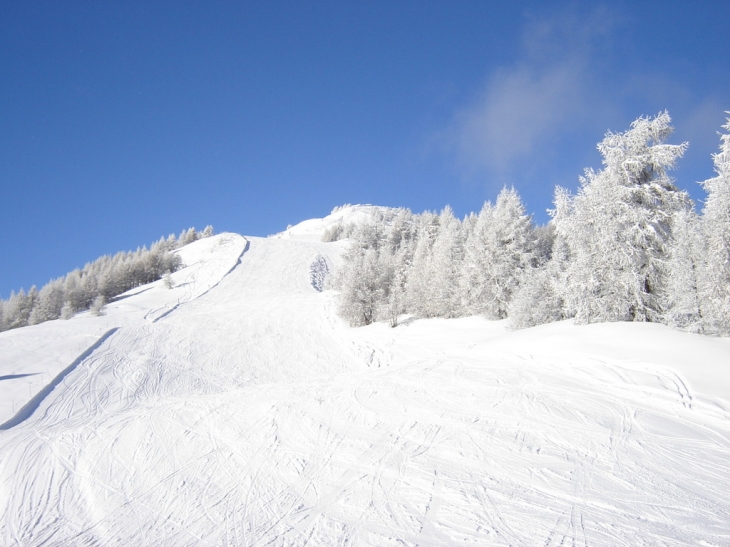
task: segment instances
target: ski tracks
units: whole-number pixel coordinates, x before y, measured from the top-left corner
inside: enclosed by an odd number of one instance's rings
[[[373,545],[444,546],[457,544],[546,546],[685,545],[701,540],[720,546],[730,537],[730,428],[727,414],[694,398],[679,377],[641,363],[625,364],[578,356],[561,361],[529,358],[519,353],[486,354],[477,345],[427,356],[418,348],[397,348],[397,328],[389,346],[345,329],[332,314],[332,294],[316,292],[310,276],[313,255],[330,262],[326,243],[253,239],[241,263],[213,289],[161,320],[117,332],[73,371],[32,420],[0,435],[0,542],[10,546],[61,545]],[[397,355],[417,356],[399,362]]]

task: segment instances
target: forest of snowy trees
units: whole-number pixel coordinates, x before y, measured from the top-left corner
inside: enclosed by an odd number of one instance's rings
[[[707,195],[700,215],[686,192],[677,188],[668,173],[686,150],[686,144],[674,145],[665,143],[673,131],[666,111],[653,118],[638,118],[625,133],[609,133],[597,147],[603,157],[603,170],[586,170],[576,195],[557,187],[549,224],[535,228],[515,189],[504,188],[493,205],[487,201],[481,211],[459,221],[448,206],[439,214],[428,212],[416,215],[405,209],[376,209],[368,223],[334,226],[324,234],[325,241],[350,237],[353,241],[334,285],[340,289],[339,313],[354,327],[382,320],[395,327],[401,313],[422,317],[449,317],[481,315],[491,319],[509,318],[513,329],[569,318],[581,323],[616,321],[642,321],[659,322],[698,333],[730,335],[730,134],[721,134],[720,152],[713,156],[717,176],[702,183]],[[730,118],[723,128],[730,133]]]
[[[22,288],[18,293],[13,292],[7,301],[0,300],[0,331],[32,325],[59,318],[68,319],[78,312],[86,310],[99,314],[106,302],[135,287],[161,279],[165,275],[178,269],[181,265],[179,256],[171,252],[198,239],[213,235],[213,228],[209,225],[201,233],[192,228],[185,230],[177,237],[173,234],[152,244],[150,249],[143,247],[134,251],[120,252],[112,256],[107,255],[48,283],[39,290],[34,286],[26,293]]]

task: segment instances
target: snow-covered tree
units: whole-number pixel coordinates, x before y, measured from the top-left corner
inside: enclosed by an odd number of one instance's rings
[[[81,270],[77,269],[66,275],[64,282],[64,292],[66,296],[66,300],[65,304],[68,304],[68,308],[72,309],[74,313],[87,308],[88,296],[84,293],[81,282]]]
[[[104,311],[106,304],[106,298],[102,295],[97,295],[94,299],[90,307],[90,313],[95,316],[99,316],[104,315]]]
[[[515,329],[531,327],[537,325],[565,319],[568,312],[563,297],[567,283],[566,276],[570,258],[568,246],[564,239],[555,233],[555,223],[569,211],[565,208],[569,203],[565,190],[557,187],[555,198],[555,209],[550,212],[553,218],[549,225],[536,231],[536,266],[526,270],[522,283],[515,293],[508,309],[511,327]]]
[[[507,310],[513,294],[518,287],[526,270],[534,265],[534,237],[531,217],[526,214],[524,206],[515,188],[505,188],[500,192],[494,207],[486,203],[477,220],[474,233],[467,243],[462,284],[465,309],[472,313],[480,313],[491,319],[502,319],[507,317]]]
[[[346,255],[339,276],[340,297],[338,310],[340,315],[352,326],[361,326],[370,324],[377,320],[378,312],[382,307],[387,295],[387,281],[380,267],[378,250],[374,248],[353,247]]]
[[[523,282],[516,291],[508,307],[508,313],[511,328],[517,329],[530,327],[563,319],[562,311],[563,307],[562,299],[556,287],[556,279],[553,265],[549,263],[538,268],[535,268],[528,273]]]
[[[460,312],[459,276],[461,269],[463,254],[463,244],[460,231],[460,222],[455,217],[451,208],[447,205],[439,216],[438,232],[433,243],[430,257],[426,264],[426,269],[428,281],[421,308],[422,314],[427,317],[456,317]]]
[[[29,324],[36,324],[59,318],[66,297],[64,289],[64,282],[63,277],[50,282],[43,286],[39,292],[37,301],[31,312],[29,319]]]
[[[571,258],[565,299],[568,309],[575,310],[577,322],[624,321],[658,321],[662,316],[661,296],[666,279],[666,264],[674,219],[678,212],[689,208],[689,199],[686,193],[679,191],[667,173],[682,155],[687,145],[664,144],[672,131],[669,115],[665,111],[654,118],[638,118],[625,133],[609,133],[597,147],[603,156],[604,169],[598,172],[587,170],[577,195],[572,199],[571,212],[556,223],[556,233],[568,243]]]
[[[706,246],[706,261],[700,289],[706,323],[710,330],[725,335],[730,335],[730,117],[723,127],[728,133],[721,134],[720,152],[712,156],[717,176],[704,182],[703,186],[707,194],[702,216],[702,223]]]
[[[382,304],[382,308],[379,315],[385,318],[391,327],[396,327],[398,324],[399,316],[406,312],[406,287],[410,253],[407,245],[396,250],[394,255],[389,255],[381,255],[381,260],[386,256],[389,263],[388,268],[388,275],[389,283],[387,296]]]
[[[34,305],[37,299],[37,290],[34,285],[27,294],[22,288],[18,293],[13,292],[4,307],[4,328],[7,330],[28,326],[31,313]]]
[[[0,330],[35,324],[60,317],[67,318],[77,312],[90,308],[96,297],[101,295],[108,301],[134,287],[160,279],[167,272],[175,272],[181,265],[180,255],[170,252],[183,244],[172,234],[166,241],[163,237],[149,248],[143,247],[134,252],[121,252],[111,256],[103,256],[79,269],[70,272],[65,277],[51,281],[39,291],[34,286],[27,294],[23,291],[11,295],[11,301],[4,302],[5,318],[0,325]],[[181,238],[196,239],[200,237],[193,228],[181,233]],[[208,234],[212,233],[212,228],[208,227],[203,233]]]
[[[705,243],[702,232],[699,219],[693,210],[682,210],[676,215],[673,224],[673,237],[668,247],[668,270],[663,299],[664,313],[664,322],[671,326],[694,332],[700,332],[704,331],[699,289],[699,283],[702,275],[705,251]]]
[[[61,309],[60,316],[61,319],[66,320],[70,319],[75,315],[76,311],[70,301],[66,301]]]
[[[435,213],[425,212],[418,216],[416,229],[417,235],[412,264],[408,276],[406,287],[406,298],[408,311],[422,317],[433,317],[431,301],[433,276],[432,269],[433,248],[439,232],[439,217]]]
[[[464,242],[464,253],[460,281],[460,292],[462,300],[462,309],[465,314],[482,315],[487,314],[488,307],[490,300],[488,286],[488,264],[490,257],[488,252],[490,235],[492,228],[494,208],[490,202],[485,202]]]

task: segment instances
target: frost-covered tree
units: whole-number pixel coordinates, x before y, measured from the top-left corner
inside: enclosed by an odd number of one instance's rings
[[[704,328],[700,298],[699,285],[702,275],[705,252],[705,244],[699,219],[693,210],[682,210],[676,215],[673,224],[673,237],[668,247],[667,271],[668,270],[663,299],[664,314],[663,321],[670,326],[694,332],[702,332]]]
[[[145,247],[140,248],[133,252],[120,252],[113,256],[103,256],[79,269],[70,272],[65,277],[51,281],[39,291],[34,287],[28,292],[13,293],[9,302],[1,301],[5,316],[0,325],[0,331],[39,323],[60,317],[68,318],[77,312],[90,308],[97,297],[102,296],[108,301],[134,287],[160,279],[167,272],[175,272],[181,265],[181,260],[178,254],[171,252],[181,246],[186,239],[192,241],[212,234],[212,227],[208,226],[200,236],[193,228],[182,232],[180,241],[173,234],[166,240],[162,238],[151,246],[149,250]]]
[[[76,311],[70,301],[66,301],[61,309],[60,315],[60,319],[67,320],[72,318],[76,312]]]
[[[553,268],[546,264],[529,272],[523,282],[516,291],[508,307],[508,313],[511,328],[518,329],[530,327],[563,319],[562,311],[563,307],[562,299],[556,287],[556,278]]]
[[[518,194],[514,188],[504,188],[500,193],[493,208],[489,204],[485,204],[478,218],[474,233],[467,243],[462,284],[465,309],[472,313],[480,313],[491,319],[503,319],[507,317],[508,307],[513,294],[520,284],[526,270],[534,265],[534,237],[531,217],[527,214]]]
[[[38,294],[38,299],[31,312],[29,319],[29,324],[36,324],[59,318],[66,297],[64,289],[64,282],[63,278],[59,278],[48,283],[42,287]]]
[[[407,311],[406,304],[406,286],[409,263],[410,252],[407,245],[396,250],[394,255],[381,255],[381,260],[388,260],[389,263],[387,267],[389,283],[387,295],[382,304],[379,315],[386,319],[391,327],[396,327],[398,324],[399,316]]]
[[[706,246],[706,261],[700,289],[706,323],[710,330],[725,335],[730,335],[730,117],[723,127],[728,133],[721,134],[720,152],[712,156],[717,176],[704,182],[703,186],[707,194],[702,216],[702,223]]]
[[[187,230],[183,230],[180,235],[178,241],[179,246],[183,246],[193,242],[198,239],[198,235],[194,227],[192,227]]]
[[[104,315],[104,311],[106,304],[106,298],[102,295],[97,295],[94,299],[90,307],[90,313],[94,316],[99,316]]]
[[[430,255],[424,264],[424,272],[425,276],[419,309],[421,315],[427,317],[456,317],[460,310],[459,277],[462,262],[463,250],[463,244],[460,231],[460,222],[455,217],[451,208],[447,205],[438,217],[438,230],[432,245]]]
[[[570,256],[568,247],[564,239],[555,233],[555,224],[560,217],[567,213],[566,206],[569,202],[563,189],[557,188],[555,199],[555,209],[550,212],[553,217],[552,222],[546,227],[537,231],[536,245],[537,253],[536,266],[526,270],[522,283],[515,293],[508,309],[511,327],[516,329],[530,327],[567,318],[567,312],[563,296],[567,282],[566,277]]]
[[[571,201],[572,212],[556,223],[556,233],[568,243],[571,259],[568,275],[567,292],[564,296],[568,308],[575,310],[577,322],[624,321],[656,321],[662,318],[661,296],[666,279],[666,264],[675,214],[690,207],[687,195],[677,189],[667,172],[683,154],[687,144],[676,145],[664,144],[672,131],[669,115],[665,111],[654,118],[638,118],[625,133],[608,133],[598,147],[603,157],[603,171],[587,170],[578,193]]]
[[[67,308],[70,308],[74,313],[81,310],[86,309],[89,298],[84,292],[81,281],[81,269],[77,269],[66,275],[64,282],[64,290],[66,297]]]
[[[418,216],[417,225],[417,238],[414,251],[412,265],[409,272],[406,287],[407,308],[409,312],[422,317],[433,317],[432,297],[433,269],[432,265],[433,257],[433,250],[439,231],[439,216],[431,212],[425,212]]]
[[[4,307],[4,326],[6,330],[28,326],[31,313],[34,305],[37,299],[37,290],[34,285],[27,294],[22,288],[18,293],[13,292]]]
[[[414,215],[406,209],[373,208],[366,219],[344,225],[353,245],[345,254],[334,284],[340,290],[338,312],[352,326],[366,325],[376,321],[388,321],[391,326],[397,325],[399,315],[406,311],[407,303],[405,292],[407,277],[414,252],[414,242],[416,230]]]
[[[490,300],[488,286],[488,265],[490,258],[488,251],[490,245],[489,241],[493,220],[493,205],[489,202],[485,202],[464,242],[464,253],[460,281],[460,292],[462,300],[462,309],[464,313],[475,315],[486,315]]]
[[[376,321],[378,312],[386,298],[387,281],[380,267],[378,250],[374,248],[354,247],[348,253],[343,263],[338,284],[341,290],[338,310],[340,315],[352,326],[359,326],[368,325]]]

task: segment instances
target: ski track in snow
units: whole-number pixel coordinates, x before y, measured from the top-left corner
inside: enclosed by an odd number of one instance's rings
[[[528,348],[492,352],[488,343],[445,343],[435,352],[403,335],[418,324],[387,331],[383,328],[347,329],[334,315],[334,294],[312,278],[312,264],[336,264],[343,245],[306,240],[252,238],[238,265],[213,288],[167,313],[119,330],[69,373],[26,421],[0,434],[0,544],[9,546],[196,545],[280,546],[291,545],[384,545],[405,546],[488,545],[541,546],[730,545],[730,413],[692,394],[670,369],[581,354],[562,360],[532,356]]]

